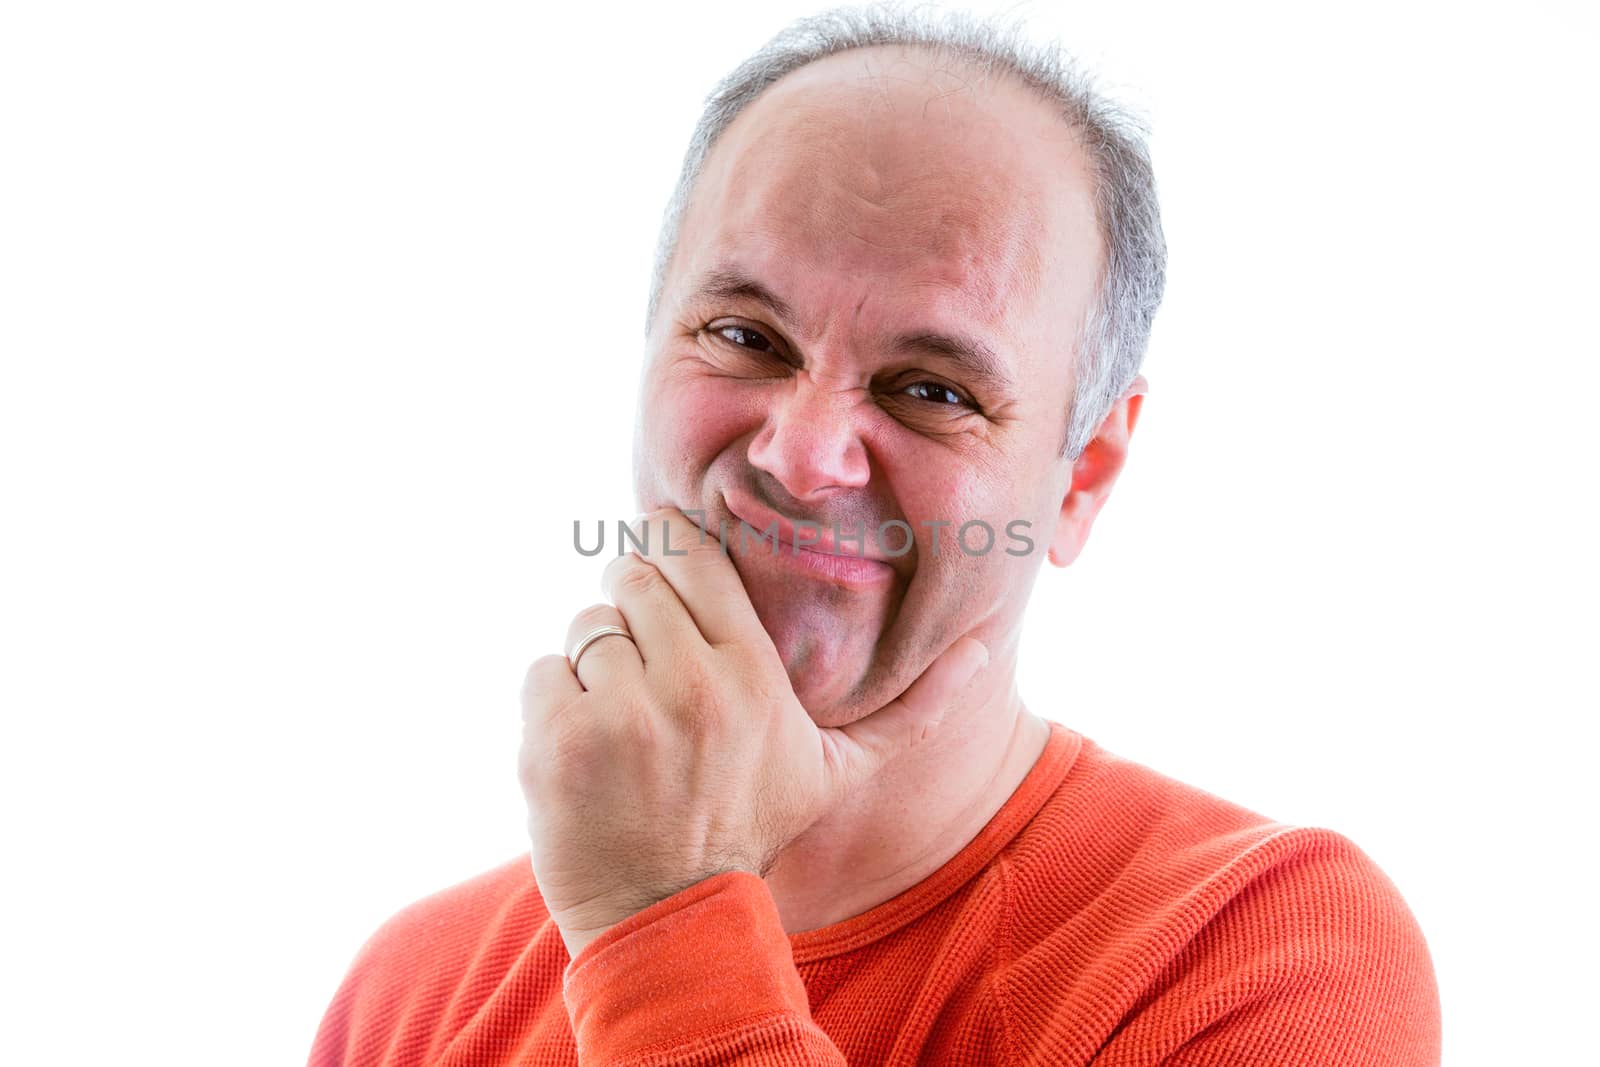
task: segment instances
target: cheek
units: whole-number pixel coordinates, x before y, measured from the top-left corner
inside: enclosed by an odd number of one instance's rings
[[[919,569],[928,580],[947,589],[947,596],[968,596],[995,585],[1011,586],[1032,572],[1049,541],[1048,515],[1039,507],[1038,492],[1027,479],[1007,473],[987,463],[976,465],[933,453],[921,456],[905,455],[884,473],[890,478],[896,499],[916,534]],[[963,537],[962,526],[969,524]]]
[[[755,392],[745,383],[694,373],[690,367],[679,367],[653,376],[646,384],[640,412],[644,447],[641,462],[668,470],[674,482],[683,475],[692,480],[704,472],[714,459],[739,439],[759,428],[761,415]]]
[[[943,447],[907,434],[897,448],[878,448],[882,470],[905,517],[918,532],[919,548],[924,546],[925,535],[930,541],[934,522],[948,523],[940,529],[940,545],[964,523],[976,519],[992,523],[1011,506],[1009,480],[976,466]],[[975,544],[982,540],[979,530],[969,533]]]

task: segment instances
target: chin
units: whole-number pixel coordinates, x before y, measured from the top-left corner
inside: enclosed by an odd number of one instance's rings
[[[850,724],[876,708],[869,705],[873,687],[869,683],[874,661],[876,628],[864,625],[851,628],[838,619],[799,618],[781,609],[771,612],[757,611],[786,671],[796,698],[817,726],[840,726]]]
[[[764,617],[763,622],[778,652],[796,696],[814,719],[832,712],[835,707],[845,702],[855,688],[868,657],[851,655],[848,650],[828,640],[819,641],[814,633],[787,634],[787,627],[781,622],[775,627],[767,624]]]
[[[846,725],[864,716],[868,711],[859,706],[859,701],[851,699],[848,694],[838,692],[836,686],[807,686],[805,678],[796,679],[792,671],[790,676],[797,698],[812,720],[818,727],[836,727]]]

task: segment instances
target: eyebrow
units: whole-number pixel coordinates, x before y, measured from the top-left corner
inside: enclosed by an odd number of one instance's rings
[[[991,346],[974,337],[929,331],[916,331],[896,338],[888,347],[897,354],[919,353],[935,356],[953,364],[973,378],[997,389],[1011,389],[1013,382],[1004,362]],[[798,321],[791,305],[758,279],[736,266],[724,265],[708,270],[690,290],[689,301],[694,302],[746,299],[765,305],[781,319],[792,325]]]
[[[969,376],[996,390],[1009,390],[1013,383],[1003,361],[990,346],[975,338],[928,332],[921,332],[898,337],[891,347],[898,352],[923,352],[946,360],[954,364]]]
[[[768,287],[738,267],[720,266],[706,272],[690,291],[689,302],[747,299],[767,305],[782,319],[795,324],[796,317],[791,306]]]

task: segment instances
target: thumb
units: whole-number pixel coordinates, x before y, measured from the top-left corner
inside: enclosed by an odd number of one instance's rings
[[[962,637],[935,660],[899,697],[854,723],[821,731],[837,791],[843,793],[876,774],[891,759],[923,740],[936,728],[950,703],[988,661],[988,648],[972,637]]]

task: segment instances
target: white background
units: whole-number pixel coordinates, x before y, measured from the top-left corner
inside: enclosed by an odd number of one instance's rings
[[[318,3],[12,4],[0,16],[0,538],[0,778],[4,815],[3,997],[10,1062],[302,1063],[323,1008],[363,939],[395,909],[526,849],[514,764],[523,666],[560,646],[568,616],[597,597],[600,562],[574,556],[571,519],[631,516],[629,450],[649,264],[661,211],[706,90],[806,5],[706,3],[630,8]],[[1153,386],[1125,476],[1078,565],[1042,576],[1026,633],[1023,691],[1033,708],[1128,756],[1286,821],[1332,826],[1354,838],[1399,884],[1429,939],[1443,996],[1447,1063],[1537,1062],[1571,1053],[1594,1005],[1595,487],[1595,130],[1592,5],[1338,6],[1039,2],[1002,8],[1064,43],[1149,121],[1172,261],[1146,372]]]

